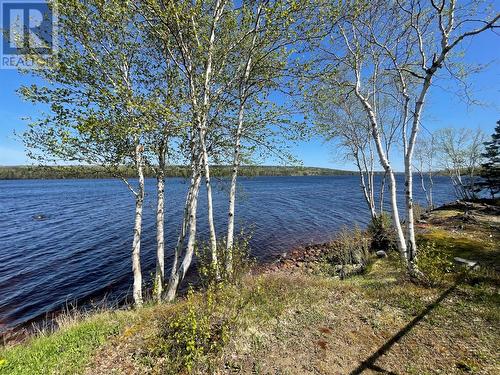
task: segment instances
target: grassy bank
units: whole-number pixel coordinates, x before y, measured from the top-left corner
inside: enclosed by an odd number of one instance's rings
[[[87,318],[70,320],[56,333],[36,338],[23,344],[0,349],[0,374],[135,374],[154,373],[331,374],[355,374],[363,371],[392,374],[459,374],[463,373],[496,374],[500,372],[500,286],[498,246],[500,236],[498,214],[477,208],[466,214],[463,207],[450,207],[425,216],[419,225],[422,254],[420,264],[429,277],[428,284],[416,285],[408,280],[396,254],[391,252],[388,258],[374,259],[363,274],[343,279],[324,273],[321,261],[315,260],[316,269],[307,266],[279,268],[245,276],[237,286],[230,285],[193,293],[173,304],[152,305],[135,311],[104,312]],[[452,264],[454,255],[480,261],[481,268],[466,273]]]

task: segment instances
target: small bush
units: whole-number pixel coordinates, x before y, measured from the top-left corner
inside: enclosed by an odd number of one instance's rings
[[[418,203],[414,203],[413,206],[413,211],[414,221],[417,222],[422,219],[423,214],[426,212],[426,209],[419,204]]]
[[[433,286],[441,284],[445,281],[446,277],[453,269],[453,263],[450,258],[450,255],[443,251],[443,250],[436,247],[435,243],[426,241],[422,241],[418,245],[417,266],[424,274],[427,281]]]
[[[197,371],[203,373],[208,371],[229,339],[229,333],[236,317],[224,311],[223,306],[227,305],[228,301],[223,301],[226,295],[222,290],[222,284],[211,287],[202,295],[195,295],[192,290],[189,290],[184,308],[167,317],[162,318],[158,323],[159,329],[158,342],[154,343],[152,353],[155,357],[161,357],[161,373],[176,374],[186,372],[190,373]]]
[[[360,273],[364,271],[368,265],[369,259],[370,242],[369,239],[364,232],[357,228],[350,230],[346,228],[342,228],[332,243],[331,247],[332,251],[327,255],[327,272],[331,274],[337,275],[343,278],[352,274]]]
[[[251,258],[250,254],[249,237],[242,232],[234,241],[232,249],[232,274],[227,273],[226,266],[228,262],[226,244],[226,239],[217,241],[217,253],[219,278],[216,277],[216,270],[213,268],[211,260],[212,260],[210,245],[205,243],[195,249],[198,260],[198,271],[202,285],[206,287],[217,281],[222,282],[237,283],[251,268],[256,262]]]
[[[392,219],[387,213],[383,213],[372,220],[367,229],[368,233],[371,238],[371,249],[374,251],[382,250],[387,251],[393,250],[396,246],[394,230],[392,224]]]

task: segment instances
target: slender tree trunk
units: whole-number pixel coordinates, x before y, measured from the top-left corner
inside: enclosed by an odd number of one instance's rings
[[[413,172],[412,165],[413,153],[419,128],[419,124],[426,95],[429,88],[430,88],[432,76],[436,70],[429,69],[424,80],[419,96],[415,104],[410,137],[407,150],[405,150],[405,192],[407,223],[407,236],[408,258],[408,271],[410,276],[418,278],[422,276],[422,274],[419,270],[417,264],[417,247],[415,235],[414,220],[413,193]],[[404,139],[406,139],[406,134],[404,134]]]
[[[434,207],[433,200],[433,181],[432,172],[430,169],[428,173],[429,185],[429,201],[431,211]]]
[[[423,191],[425,195],[428,208],[428,210],[432,209],[432,203],[429,192],[425,185],[425,179],[424,172],[421,170],[417,171],[419,172],[420,179],[422,191]]]
[[[379,208],[380,214],[381,216],[384,212],[384,198],[385,188],[387,176],[387,172],[385,170],[382,178],[380,190],[379,204]]]
[[[133,283],[133,296],[135,305],[139,307],[142,306],[143,301],[142,292],[142,276],[140,258],[141,237],[142,223],[142,216],[144,196],[143,152],[143,145],[138,144],[135,151],[136,165],[139,185],[135,201],[135,216],[134,233],[132,249],[132,259]]]
[[[176,246],[174,252],[174,256],[168,285],[165,297],[166,300],[170,302],[175,298],[178,286],[181,281],[179,269],[179,259],[181,254],[188,228],[190,229],[190,238],[188,242],[193,238],[193,242],[196,235],[196,211],[199,186],[201,181],[201,176],[199,167],[199,163],[193,162],[192,171],[192,175],[189,189],[186,198],[182,223]]]
[[[233,262],[232,249],[234,241],[234,216],[235,208],[236,188],[238,172],[240,161],[240,146],[244,112],[244,105],[241,101],[238,117],[238,125],[236,131],[233,155],[233,167],[231,179],[231,183],[229,197],[228,222],[226,262],[226,271],[228,275],[232,275]]]
[[[231,183],[229,197],[228,222],[228,227],[226,247],[226,273],[231,276],[233,265],[233,258],[232,249],[234,241],[234,221],[235,203],[236,189],[237,175],[238,173],[236,164],[233,163],[233,169],[231,179]]]
[[[210,239],[211,259],[211,265],[215,273],[217,280],[219,277],[219,271],[217,255],[217,240],[214,221],[213,208],[212,191],[210,173],[210,169],[208,159],[208,155],[205,142],[204,135],[200,136],[200,144],[201,148],[205,181],[207,197],[207,206],[208,222]],[[201,133],[205,134],[204,129]]]
[[[168,290],[170,291],[177,272],[179,260],[182,250],[189,225],[189,221],[192,193],[193,195],[194,180],[192,179],[186,198],[183,217],[181,225],[181,229],[177,241],[176,246],[174,250],[174,254],[170,273]]]
[[[371,217],[374,220],[377,216],[370,188],[367,188],[365,181],[365,170],[364,172],[362,168],[359,159],[359,155],[355,152],[354,156],[355,158],[359,176],[361,190],[362,188],[363,195],[370,211]],[[368,182],[370,186],[370,176],[368,176]]]
[[[374,170],[374,158],[373,151],[371,145],[371,141],[369,142],[370,148],[369,146],[370,152],[370,164],[369,162],[370,168],[368,174],[369,178],[370,198],[372,207],[375,215],[373,218],[376,218],[377,216],[375,200],[375,191]]]
[[[189,199],[188,218],[189,236],[183,260],[179,267],[177,267],[172,271],[165,299],[168,303],[175,298],[178,287],[184,278],[192,262],[196,240],[197,210],[198,196],[201,179],[201,174],[197,174],[194,178],[192,188]]]
[[[397,189],[395,176],[390,165],[386,170],[388,174],[390,183],[390,194],[392,213],[393,225],[396,232],[397,244],[401,257],[406,263],[408,260],[407,248],[404,235],[399,216],[399,213],[397,203]]]
[[[413,203],[413,172],[411,162],[411,158],[407,157],[405,161],[405,173],[406,177],[405,184],[405,196],[407,215],[407,243],[408,265],[408,270],[411,276],[419,276],[420,272],[418,269],[416,262],[417,248],[415,234]]]
[[[187,245],[186,250],[183,261],[179,269],[179,280],[182,281],[186,275],[189,268],[192,262],[194,251],[194,247],[196,243],[197,208],[199,189],[201,182],[201,175],[198,175],[195,181],[195,185],[193,189],[193,195],[190,207],[189,226],[189,236]]]
[[[157,178],[157,202],[156,223],[157,231],[156,235],[157,243],[156,271],[155,280],[155,299],[160,302],[163,291],[164,285],[164,260],[165,256],[164,249],[164,192],[165,188],[164,167],[164,163],[160,160]]]
[[[243,123],[245,106],[245,102],[247,95],[247,87],[252,65],[252,55],[253,49],[256,43],[257,33],[259,26],[263,4],[262,3],[258,5],[251,47],[246,62],[244,75],[240,86],[239,97],[238,126],[237,124],[233,154],[233,166],[229,198],[228,221],[228,227],[226,247],[226,273],[231,276],[233,269],[233,254],[234,232],[234,215],[235,209],[236,187],[238,172],[240,161],[240,156],[241,136],[243,129]]]
[[[370,211],[371,216],[372,220],[377,218],[377,214],[372,198],[371,200],[371,195],[365,184],[365,180],[363,171],[359,173],[360,177],[360,182],[363,193],[369,209]]]
[[[207,205],[208,221],[210,237],[211,259],[211,265],[215,272],[216,278],[219,279],[219,270],[217,256],[217,240],[214,223],[213,210],[212,194],[209,163],[205,139],[207,130],[207,123],[210,105],[210,87],[212,76],[212,69],[214,45],[216,34],[216,29],[224,8],[226,4],[227,0],[217,0],[215,4],[209,40],[208,45],[207,58],[205,67],[203,97],[203,115],[198,117],[198,123],[199,145],[201,149],[207,195]]]
[[[407,264],[408,259],[407,256],[407,247],[399,216],[397,201],[397,189],[395,176],[386,154],[384,153],[378,123],[373,110],[369,102],[363,97],[359,91],[360,77],[357,71],[357,83],[355,89],[355,93],[361,103],[364,107],[369,118],[373,137],[381,164],[388,176],[390,181],[390,194],[392,213],[393,224],[396,234],[396,241],[402,260]]]

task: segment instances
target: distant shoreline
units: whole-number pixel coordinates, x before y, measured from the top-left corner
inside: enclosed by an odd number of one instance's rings
[[[134,169],[127,167],[119,167],[116,172],[99,166],[0,166],[0,180],[12,180],[21,179],[25,180],[36,179],[100,179],[120,177],[131,178],[135,177]],[[357,175],[357,172],[344,170],[315,167],[291,166],[241,166],[239,174],[241,176],[253,177],[260,176],[328,176]],[[165,177],[190,177],[190,168],[185,166],[171,166],[166,169]],[[215,165],[211,167],[211,174],[216,177],[223,177],[230,176],[232,168],[231,166]],[[155,177],[153,171],[148,167],[145,172],[146,177]]]

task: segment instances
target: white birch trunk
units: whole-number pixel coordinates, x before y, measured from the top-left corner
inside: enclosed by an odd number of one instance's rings
[[[433,181],[432,172],[430,169],[428,173],[429,185],[429,201],[431,211],[434,207],[433,200]]]
[[[239,164],[239,153],[240,145],[241,129],[240,125],[242,121],[239,120],[234,149],[233,156],[233,168],[231,178],[231,183],[229,195],[228,223],[228,227],[226,247],[226,271],[228,275],[232,275],[233,262],[232,249],[234,241],[234,217],[235,209],[236,187]],[[243,118],[241,107],[240,110],[240,114],[239,118]]]
[[[143,162],[143,145],[138,144],[135,151],[136,165],[138,176],[138,180],[139,184],[135,199],[135,214],[134,233],[132,249],[132,260],[133,282],[133,297],[135,305],[139,307],[142,306],[143,301],[142,292],[142,276],[140,258],[141,237],[142,225],[142,216],[144,196],[144,185]]]
[[[198,196],[201,179],[201,174],[199,173],[193,176],[191,186],[186,201],[186,209],[183,224],[176,248],[175,260],[171,272],[169,283],[166,294],[165,299],[167,302],[171,302],[175,298],[179,284],[184,278],[192,262],[194,247],[196,240],[196,229]],[[180,253],[186,233],[188,226],[189,228],[189,236],[184,258],[180,266],[178,266],[178,261]]]
[[[357,84],[355,88],[355,94],[361,102],[365,109],[369,118],[372,130],[372,134],[380,161],[382,166],[386,172],[390,182],[390,197],[391,203],[393,224],[396,234],[396,241],[402,260],[407,264],[407,248],[403,230],[400,221],[397,200],[397,187],[394,173],[388,159],[384,152],[378,126],[377,120],[370,104],[359,92],[359,74],[357,80]]]
[[[373,201],[371,197],[371,194],[365,183],[364,173],[363,172],[359,172],[360,178],[360,182],[363,193],[369,209],[370,211],[371,218],[373,219],[377,218],[377,215]]]
[[[360,180],[360,186],[362,190],[364,197],[370,211],[371,218],[374,219],[378,216],[377,215],[373,201],[373,197],[371,193],[370,188],[367,188],[365,181],[365,173],[362,168],[359,160],[359,156],[356,152],[354,155],[356,162],[357,167]],[[370,186],[371,182],[370,176],[368,176],[368,183]],[[366,172],[369,174],[369,171]]]
[[[422,110],[427,92],[431,84],[432,75],[434,74],[435,70],[430,69],[426,76],[419,96],[415,104],[415,108],[414,112],[410,137],[405,155],[405,192],[407,224],[408,271],[411,276],[419,278],[422,274],[417,267],[417,247],[415,233],[413,202],[413,170],[412,166],[413,158],[413,154],[416,142]],[[404,134],[404,138],[406,139],[406,135]]]
[[[384,212],[384,198],[385,188],[387,176],[387,172],[384,171],[384,175],[382,177],[381,185],[380,189],[379,204],[379,210],[381,216]]]
[[[157,202],[156,223],[157,231],[156,235],[157,245],[156,268],[155,281],[155,299],[160,302],[163,291],[165,274],[164,267],[165,250],[164,249],[164,192],[165,188],[164,167],[160,161],[157,179]]]
[[[428,189],[426,188],[424,172],[420,169],[418,172],[420,177],[421,187],[425,195],[428,208],[428,210],[432,209],[432,202],[429,193]]]
[[[198,190],[201,179],[200,170],[200,162],[199,158],[196,158],[193,149],[192,154],[192,159],[191,164],[192,174],[189,188],[186,197],[183,218],[180,231],[174,253],[167,290],[165,298],[167,301],[171,301],[175,298],[178,286],[180,281],[178,271],[179,260],[184,244],[185,237],[189,227],[192,227],[193,220],[196,221],[196,208],[193,214],[193,199],[197,199]],[[193,237],[196,235],[196,230],[194,230]]]
[[[212,67],[216,28],[226,3],[226,1],[217,0],[214,9],[213,19],[210,33],[205,71],[203,94],[203,112],[202,117],[198,116],[199,127],[198,131],[200,147],[201,149],[207,195],[207,205],[208,221],[210,237],[211,259],[211,264],[215,272],[216,278],[219,279],[219,273],[217,255],[217,239],[215,229],[213,214],[212,192],[208,156],[205,140],[207,129],[207,125],[210,103],[210,85],[212,77]]]
[[[194,251],[194,247],[196,243],[197,208],[199,188],[201,181],[201,174],[195,181],[195,185],[193,189],[193,196],[191,202],[190,208],[189,225],[189,235],[186,250],[182,264],[181,264],[178,272],[179,278],[178,276],[179,281],[182,281],[186,275],[189,268],[192,262]]]
[[[410,274],[417,277],[418,271],[416,261],[417,248],[415,234],[414,218],[413,203],[413,172],[411,162],[411,157],[405,157],[405,173],[406,177],[405,182],[405,196],[407,216],[407,237],[408,265]],[[411,147],[411,143],[410,141],[409,147]]]
[[[215,272],[216,278],[219,279],[219,271],[217,255],[217,240],[214,221],[213,210],[212,189],[211,185],[210,170],[208,162],[208,155],[204,139],[200,139],[202,149],[203,161],[203,165],[205,181],[207,197],[207,211],[209,231],[210,242],[211,256],[211,264],[212,268]]]

